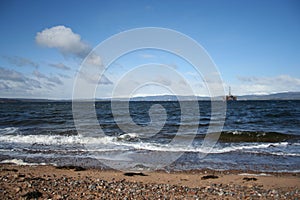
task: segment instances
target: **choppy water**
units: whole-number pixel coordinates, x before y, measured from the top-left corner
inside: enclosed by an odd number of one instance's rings
[[[127,133],[119,127],[129,127],[125,110],[126,106],[124,102],[117,103],[117,113],[112,114],[110,102],[99,102],[95,104],[98,121],[105,135],[100,136],[95,138],[94,134],[78,134],[77,129],[90,133],[98,133],[100,127],[90,126],[90,114],[85,114],[82,118],[83,122],[80,127],[75,128],[72,111],[72,102],[44,102],[0,103],[0,161],[5,162],[14,159],[29,163],[41,163],[63,165],[76,165],[98,167],[106,167],[111,163],[124,167],[136,157],[139,162],[134,165],[136,169],[149,169],[156,165],[156,169],[177,170],[202,169],[207,168],[223,170],[224,169],[246,169],[264,171],[300,171],[300,101],[244,101],[228,102],[226,118],[222,134],[214,148],[209,152],[201,146],[209,125],[213,125],[215,119],[211,121],[211,106],[210,102],[199,101],[200,114],[196,116],[192,114],[185,116],[186,120],[182,123],[180,106],[178,102],[130,102],[130,117],[137,125]],[[149,109],[153,104],[159,104],[163,107],[155,107],[152,113],[156,121],[166,121],[163,127],[157,134],[148,135],[142,132],[150,122]],[[159,165],[173,156],[181,155],[176,161],[167,166]],[[177,143],[171,143],[176,136]],[[161,114],[165,108],[166,116]],[[198,131],[196,135],[192,134],[194,130]],[[192,141],[191,145],[186,145],[188,141]],[[188,108],[190,102],[185,102]],[[208,154],[203,159],[202,154]]]

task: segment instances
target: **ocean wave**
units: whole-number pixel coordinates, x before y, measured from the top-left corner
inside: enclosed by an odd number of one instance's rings
[[[246,143],[244,142],[251,143],[255,143],[260,142],[262,143],[269,142],[273,143],[289,141],[295,139],[300,139],[300,136],[298,135],[287,134],[275,132],[252,131],[245,131],[235,130],[231,131],[222,131],[221,134],[219,133],[209,133],[205,134],[205,133],[202,134],[179,133],[175,136],[179,137],[184,140],[184,139],[189,140],[192,138],[203,140],[206,136],[210,135],[213,136],[218,134],[220,134],[220,138],[219,136],[218,142],[226,143],[230,142],[231,143]],[[163,133],[157,136],[166,138],[171,139],[174,137],[174,134],[167,134]]]
[[[252,144],[247,143],[240,145],[232,145],[227,147],[221,148],[223,147],[214,149],[209,153],[227,153],[231,152],[242,151],[251,149],[266,149],[272,147],[281,147],[285,148],[288,144],[288,142],[281,142],[277,143],[265,143],[259,144],[261,143]]]
[[[19,159],[10,159],[6,160],[2,160],[0,163],[5,164],[10,163],[8,164],[23,165],[27,165],[31,166],[38,165],[49,165],[46,163],[34,163],[24,162],[23,160]],[[52,165],[56,166],[55,165],[54,162]]]
[[[17,132],[19,129],[16,127],[7,127],[5,128],[0,128],[0,135],[12,134]]]
[[[112,141],[114,137],[106,136],[96,139],[93,137],[86,137],[79,135],[72,135],[68,136],[58,135],[1,135],[0,138],[0,142],[4,143],[13,143],[30,144],[34,144],[55,145],[74,144],[78,144],[99,143],[107,143]]]
[[[173,152],[202,153],[206,153],[219,154],[239,151],[244,152],[251,150],[259,150],[273,148],[285,148],[289,145],[293,147],[294,143],[284,142],[255,142],[233,143],[220,143],[214,147],[205,149],[201,146],[202,142],[201,141],[196,145],[164,144],[152,141],[140,141],[140,135],[136,133],[129,133],[117,136],[90,137],[79,135],[14,135],[0,135],[0,143],[1,149],[10,149],[14,147],[19,148],[21,147],[28,150],[32,149],[36,151],[44,149],[43,145],[48,145],[51,151],[59,150],[58,146],[64,146],[71,151],[74,151],[74,148],[79,148],[83,151],[96,152],[101,152],[119,150],[127,151],[130,150],[145,150],[150,151]],[[297,152],[284,153],[272,152],[273,154],[293,156],[300,156]],[[242,133],[236,132],[231,135],[238,135]],[[184,135],[181,137],[187,137]],[[299,143],[295,143],[297,146]],[[191,137],[189,134],[188,137]]]
[[[283,142],[281,143],[273,143],[255,144],[251,144],[233,145],[225,147],[220,146],[216,147],[208,148],[203,148],[199,145],[200,146],[195,146],[189,145],[191,146],[177,145],[162,144],[152,143],[122,143],[122,145],[127,146],[132,148],[132,147],[137,150],[159,151],[162,152],[175,152],[196,153],[204,153],[219,154],[233,152],[241,151],[242,153],[244,150],[255,149],[264,149],[272,147],[280,147],[285,148],[288,144],[287,142]]]
[[[247,153],[257,154],[262,155],[266,155],[281,156],[287,156],[296,157],[300,157],[300,153],[284,152],[276,152],[266,151],[268,152],[264,151],[244,151]]]
[[[219,141],[226,142],[272,142],[276,143],[277,142],[282,142],[286,141],[290,139],[299,138],[299,136],[275,132],[252,131],[243,131],[235,130],[233,131],[223,131],[221,135],[220,136]]]

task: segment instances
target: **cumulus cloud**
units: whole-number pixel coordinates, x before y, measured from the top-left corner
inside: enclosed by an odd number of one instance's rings
[[[3,60],[4,59],[11,64],[15,66],[21,67],[25,66],[29,66],[37,68],[39,66],[38,63],[35,62],[27,58],[16,56],[2,56]]]
[[[49,66],[59,69],[66,70],[70,70],[70,67],[69,67],[62,63],[50,63]]]
[[[100,56],[94,53],[93,53],[91,54],[87,57],[87,58],[85,62],[86,65],[99,67],[103,67],[102,64],[102,62]]]
[[[108,85],[113,84],[111,80],[110,82],[110,79],[109,79],[104,75],[101,76],[100,81],[98,76],[92,73],[83,71],[79,72],[78,70],[78,73],[80,73],[80,77],[86,81],[87,83],[92,84],[99,84]]]
[[[69,90],[72,86],[73,81],[71,80],[62,82],[58,76],[52,75],[46,75],[38,71],[33,72],[33,74],[28,74],[19,72],[15,70],[6,68],[0,66],[0,97],[9,98],[66,98],[70,98],[72,95],[72,90]]]
[[[8,85],[2,82],[0,82],[0,90],[7,90],[11,89]]]
[[[91,84],[96,84],[109,85],[113,83],[104,75],[98,81],[99,77],[95,77],[96,72],[103,67],[101,56],[94,52],[91,53],[92,47],[82,40],[81,36],[73,31],[71,28],[61,25],[44,29],[36,34],[35,40],[38,45],[46,47],[51,48],[57,49],[64,57],[69,56],[75,59],[81,63],[84,59],[84,68],[88,69],[88,72],[80,72],[83,74],[82,76],[87,83]],[[62,83],[60,78],[64,79],[64,83],[66,83],[66,79],[70,79],[72,77],[62,74],[58,74],[58,76],[48,75],[42,74],[40,71],[36,70],[33,73],[35,77],[39,79],[43,79],[43,83],[50,87],[54,84],[57,85]],[[63,70],[71,70],[71,68],[62,63],[52,63],[48,66]],[[68,87],[66,84],[65,87]],[[66,89],[62,88],[64,90]]]
[[[40,32],[38,32],[35,38],[36,41],[39,45],[51,48],[57,48],[62,54],[67,55],[72,55],[78,57],[83,58],[91,51],[91,47],[83,41],[82,40],[80,35],[73,32],[71,28],[66,27],[62,25],[58,26],[55,26],[51,28],[47,28]]]
[[[49,77],[37,70],[34,70],[33,73],[36,77],[40,79],[44,79],[49,82],[57,84],[63,84],[61,80],[57,77],[55,76],[51,76]]]
[[[34,75],[38,78],[47,79],[47,76],[37,70],[34,70],[33,72],[33,76]]]
[[[100,79],[99,84],[109,85],[114,83],[111,82],[113,81],[110,81],[104,74]]]
[[[299,85],[300,83],[300,79],[292,77],[288,75],[278,75],[280,76],[272,77],[254,77],[256,76],[249,77],[238,77],[239,80],[243,82],[253,83],[258,84],[272,84],[276,83],[284,85],[289,84],[294,84]]]
[[[58,77],[59,76],[62,78],[70,79],[71,77],[68,75],[60,73],[58,73]]]
[[[23,74],[14,70],[8,69],[1,67],[0,68],[0,84],[1,84],[0,88],[3,89],[17,89],[23,91],[21,90],[26,90],[26,91],[35,89],[40,88],[41,88],[41,85],[39,81],[32,79],[27,77]]]
[[[278,75],[280,76],[270,77],[258,77],[254,76],[250,77],[241,76],[237,77],[241,84],[235,88],[239,88],[241,94],[265,94],[277,92],[298,91],[300,90],[300,79],[298,78],[292,77],[289,75]]]
[[[171,86],[172,84],[172,78],[165,76],[159,75],[155,78],[154,82],[159,83],[165,86]]]
[[[25,76],[19,72],[18,72],[14,70],[7,69],[0,67],[0,79],[3,80],[12,81],[21,82],[25,82]]]
[[[50,78],[49,76],[47,80],[50,82],[57,84],[63,84],[63,82],[56,76],[50,76]]]
[[[61,26],[56,26],[49,28],[44,29],[43,31],[37,33],[35,39],[37,44],[45,47],[58,49],[64,56],[71,56],[82,59],[86,58],[86,64],[91,66],[102,67],[101,57],[94,52],[90,54],[92,47],[82,40],[79,34],[73,32],[71,28],[60,25]],[[67,69],[67,66],[63,66],[62,64],[56,65],[52,65],[52,67],[57,67],[63,69]]]

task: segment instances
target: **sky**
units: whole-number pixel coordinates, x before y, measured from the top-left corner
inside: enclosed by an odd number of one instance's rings
[[[157,27],[171,29],[186,35],[201,45],[215,64],[223,83],[226,94],[230,85],[234,95],[258,94],[267,94],[279,92],[300,92],[300,2],[296,0],[217,0],[190,0],[186,1],[156,0],[95,1],[63,0],[58,1],[54,0],[27,1],[1,0],[0,5],[0,98],[9,98],[71,99],[73,95],[74,82],[79,74],[83,61],[90,61],[100,68],[104,66],[101,55],[95,55],[93,60],[86,60],[89,53],[102,42],[114,35],[132,29],[147,27]],[[132,82],[139,78],[144,79],[150,76],[160,80],[163,86],[149,84],[137,88],[130,96],[142,96],[168,94],[168,88],[177,87],[180,95],[189,95],[184,88],[180,88],[179,81],[164,70],[153,70],[150,64],[168,66],[181,75],[194,90],[196,95],[205,96],[209,94],[205,81],[195,70],[191,64],[177,55],[156,49],[141,49],[121,56],[108,66],[102,77],[93,76],[91,72],[86,81],[97,86],[96,98],[110,97],[114,89],[123,77],[138,66],[145,65],[149,67],[137,74],[138,78],[132,77],[128,81]]]

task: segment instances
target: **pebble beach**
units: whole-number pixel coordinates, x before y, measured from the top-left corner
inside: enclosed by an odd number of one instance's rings
[[[123,172],[111,170],[87,169],[81,167],[65,166],[61,167],[49,166],[24,166],[8,164],[0,164],[0,198],[3,199],[300,199],[300,193],[299,189],[300,183],[300,173],[267,173],[232,171],[217,171],[207,170],[176,172],[153,171],[145,172]]]

